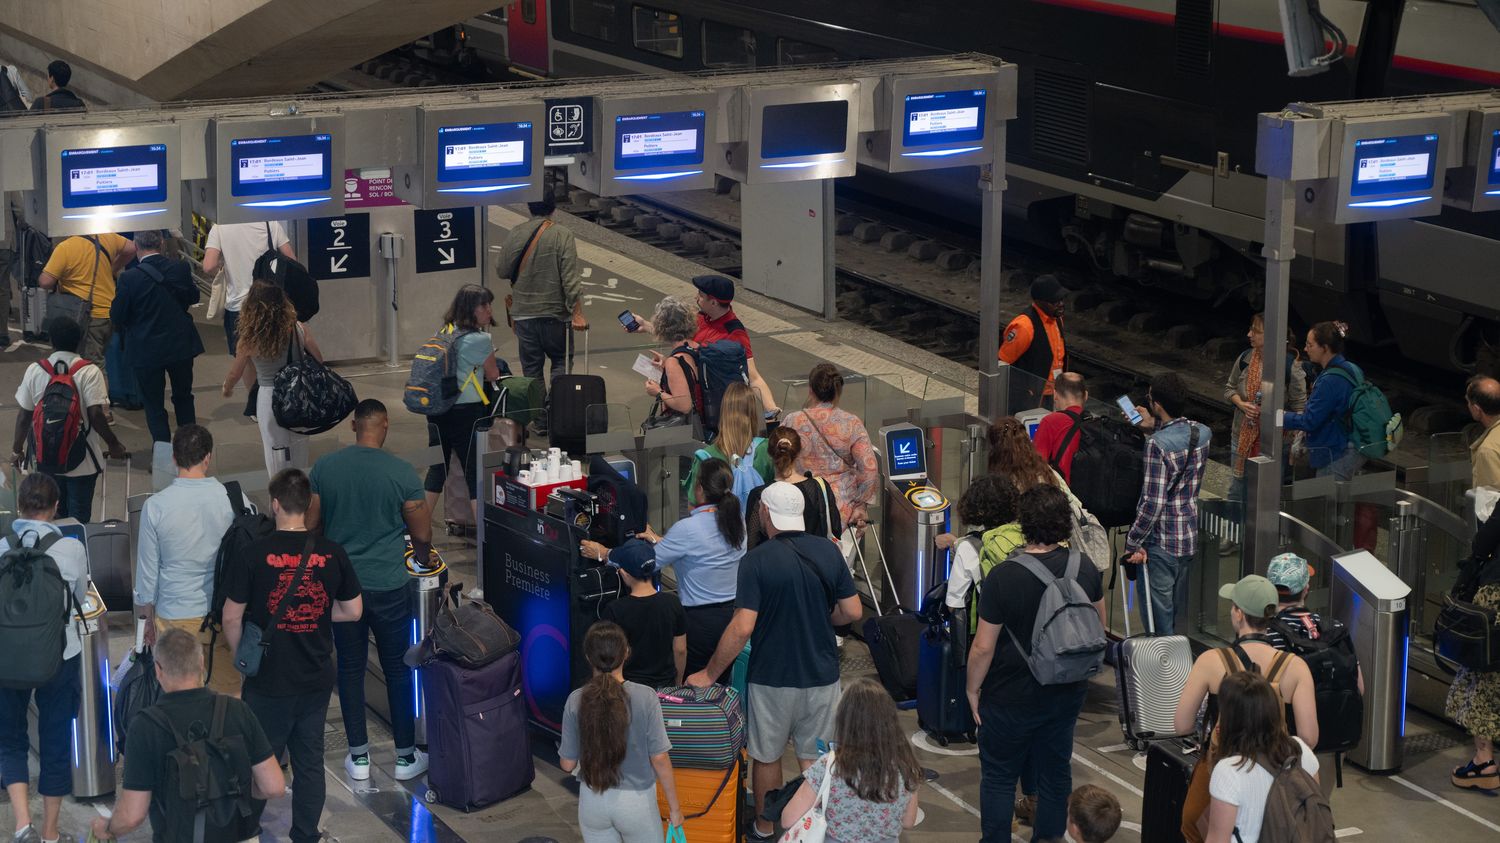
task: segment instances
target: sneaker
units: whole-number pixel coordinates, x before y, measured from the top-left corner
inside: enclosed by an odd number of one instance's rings
[[[353,781],[367,781],[370,777],[370,763],[368,753],[357,757],[346,754],[344,765],[346,772]]]
[[[1239,543],[1226,541],[1219,546],[1219,555],[1222,557],[1232,557],[1240,554],[1240,547]]]
[[[772,826],[772,832],[762,834],[758,829],[758,823],[752,820],[745,832],[745,838],[749,841],[772,841],[777,839],[775,825]]]
[[[1458,788],[1467,789],[1494,790],[1500,787],[1500,771],[1494,759],[1482,765],[1471,760],[1469,763],[1454,770],[1451,777],[1452,784]]]
[[[40,843],[40,835],[34,825],[28,825],[27,827],[15,833],[13,839],[17,843]]]
[[[396,762],[395,777],[397,781],[407,781],[423,775],[428,770],[428,755],[420,750],[413,750],[413,754],[409,760],[405,757],[398,757]]]
[[[78,843],[78,838],[75,836],[65,832],[60,831],[56,841],[51,841],[51,843]],[[47,843],[47,841],[43,841],[43,843]]]

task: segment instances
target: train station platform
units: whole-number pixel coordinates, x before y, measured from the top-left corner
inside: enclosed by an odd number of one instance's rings
[[[346,746],[336,698],[327,719],[327,802],[323,826],[333,840],[492,841],[578,841],[576,780],[560,771],[551,739],[538,734],[531,739],[538,774],[531,790],[490,808],[467,814],[424,802],[422,780],[398,784],[389,773],[393,762],[390,736],[371,713],[373,776],[368,782],[349,782],[341,765]],[[783,409],[800,407],[806,389],[797,382],[818,362],[829,361],[854,374],[843,403],[872,429],[928,402],[957,402],[972,413],[976,378],[973,370],[855,325],[816,317],[751,293],[740,292],[734,310],[750,330],[761,375],[781,386]],[[1397,776],[1371,776],[1346,766],[1345,785],[1332,799],[1340,839],[1484,839],[1500,831],[1500,800],[1451,788],[1447,772],[1468,759],[1468,738],[1454,726],[1413,710],[1407,716],[1405,766]],[[591,324],[587,369],[606,378],[613,427],[639,426],[651,404],[631,366],[647,339],[621,331],[615,314],[628,308],[645,315],[662,295],[693,295],[688,279],[703,268],[585,221],[558,213],[558,222],[576,233],[585,291],[584,312]],[[1118,795],[1127,821],[1116,840],[1139,840],[1144,759],[1123,745],[1111,674],[1094,679],[1075,735],[1073,783],[1095,783]],[[918,728],[914,711],[900,715],[922,765],[933,772],[921,790],[922,821],[904,839],[948,843],[977,839],[980,797],[977,749],[970,745],[935,746]],[[196,361],[198,417],[215,433],[215,472],[221,479],[240,478],[264,504],[263,458],[257,426],[242,415],[243,392],[225,401],[217,391],[229,363],[220,326],[205,322],[196,309],[207,353]],[[427,458],[425,420],[399,410],[406,370],[379,361],[336,366],[363,397],[377,397],[393,409],[389,448],[422,469]],[[149,440],[141,412],[114,411],[116,432],[136,454],[129,473],[135,491],[149,487]],[[47,349],[18,342],[0,355],[0,415],[15,414],[11,392],[24,367],[47,353]],[[474,549],[465,539],[443,535],[440,513],[434,539],[452,568],[451,581],[473,584],[477,579]],[[82,839],[89,821],[113,802],[105,797],[88,802],[68,801],[62,828]],[[844,678],[874,674],[867,648],[852,638],[840,653]],[[269,806],[262,841],[285,839],[289,823],[289,799]],[[490,245],[524,216],[516,208],[489,209]],[[351,430],[345,426],[312,439],[313,458],[353,442]],[[129,614],[110,616],[112,661],[118,661],[128,646]],[[493,332],[499,353],[518,369],[514,337],[502,325]],[[119,514],[123,484],[112,483],[102,513]],[[1217,465],[1207,485],[1211,493],[1223,493],[1228,471]],[[123,839],[136,842],[151,839],[144,829]],[[489,255],[488,283],[500,290]],[[0,802],[0,825],[11,818],[10,809]],[[1110,591],[1106,599],[1118,608],[1120,595]],[[796,767],[789,754],[783,762],[790,775]]]

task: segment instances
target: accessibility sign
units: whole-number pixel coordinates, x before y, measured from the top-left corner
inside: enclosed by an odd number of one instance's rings
[[[586,97],[550,99],[545,100],[547,114],[545,150],[547,156],[567,155],[592,152],[592,98]]]
[[[308,237],[308,271],[312,278],[319,281],[370,276],[370,227],[368,214],[358,213],[337,217],[310,218],[307,223]]]

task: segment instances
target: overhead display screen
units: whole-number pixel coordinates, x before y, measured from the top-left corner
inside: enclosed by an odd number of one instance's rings
[[[163,202],[167,199],[167,146],[162,144],[61,150],[61,169],[62,207],[72,209]]]
[[[704,159],[704,147],[706,111],[690,111],[616,116],[615,129],[615,170],[625,170],[692,165],[701,165]]]
[[[903,142],[907,147],[954,143],[979,142],[985,137],[986,90],[969,90],[914,94],[905,96],[905,122],[903,130]]]
[[[1495,130],[1492,135],[1489,153],[1488,184],[1492,186],[1500,185],[1500,130]]]
[[[840,153],[846,150],[849,103],[845,100],[769,105],[763,109],[760,154],[763,159],[795,157]]]
[[[296,136],[234,139],[230,140],[231,193],[236,196],[257,196],[327,190],[331,187],[332,136],[328,133]]]
[[[1378,196],[1430,189],[1433,185],[1439,138],[1436,133],[1395,137],[1355,140],[1354,148],[1353,176],[1349,193],[1353,197]]]
[[[523,178],[531,174],[531,154],[533,123],[528,121],[476,125],[442,126],[438,128],[439,153],[437,167],[437,182],[448,183]]]

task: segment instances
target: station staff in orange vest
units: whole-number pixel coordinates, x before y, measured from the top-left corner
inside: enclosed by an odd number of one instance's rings
[[[1051,407],[1055,378],[1065,370],[1067,361],[1063,335],[1063,318],[1066,290],[1054,275],[1046,274],[1037,277],[1029,289],[1033,304],[1007,325],[998,354],[1000,360],[1029,376],[1012,376],[1010,395],[1012,412],[1039,407]]]

